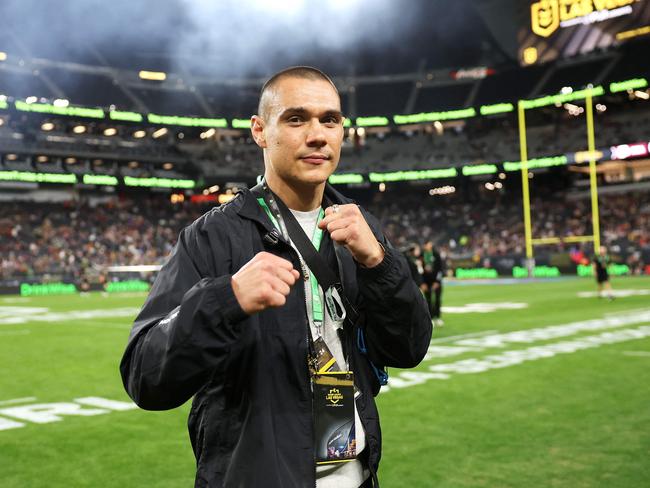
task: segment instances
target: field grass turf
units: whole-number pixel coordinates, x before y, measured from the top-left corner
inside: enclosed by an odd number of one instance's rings
[[[382,487],[650,487],[650,337],[591,348],[473,374],[451,374],[448,379],[433,379],[404,388],[393,387],[378,397],[385,448],[379,474]],[[118,411],[96,416],[63,416],[61,421],[39,424],[3,415],[2,409],[37,403],[71,402],[76,398],[91,397],[128,401],[119,377],[118,365],[135,311],[143,303],[144,295],[91,295],[32,298],[0,297],[0,418],[22,422],[24,427],[0,430],[0,487],[192,487],[195,467],[185,424],[190,404],[168,412]],[[495,285],[445,286],[444,305],[459,307],[473,303],[525,303],[525,309],[502,309],[485,313],[444,313],[445,326],[434,331],[434,346],[455,347],[470,333],[476,337],[609,317],[618,317],[650,311],[650,294],[623,296],[612,302],[592,297],[580,298],[577,293],[595,290],[594,282],[586,279]],[[432,366],[597,335],[610,330],[635,329],[650,324],[644,321],[552,339],[468,352],[451,357],[432,356],[414,371],[424,373]],[[50,316],[49,321],[31,319],[44,314],[85,310],[107,310],[105,317],[79,318]],[[650,291],[650,278],[615,278],[614,289]],[[25,317],[25,323],[7,324],[7,317]]]

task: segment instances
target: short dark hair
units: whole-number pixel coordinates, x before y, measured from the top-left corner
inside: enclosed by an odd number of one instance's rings
[[[267,91],[271,89],[283,78],[300,78],[314,80],[320,80],[325,81],[331,84],[338,96],[338,90],[331,78],[322,71],[314,67],[308,66],[294,66],[283,69],[271,76],[264,84],[260,92],[258,107],[258,115],[262,115],[263,109],[262,103],[264,95]]]

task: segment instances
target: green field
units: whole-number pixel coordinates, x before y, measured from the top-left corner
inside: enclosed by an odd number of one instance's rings
[[[391,387],[378,398],[383,429],[384,451],[379,476],[384,487],[650,487],[650,278],[618,278],[612,283],[621,294],[614,302],[578,295],[596,289],[592,280],[581,279],[515,284],[446,286],[444,327],[436,329],[428,358],[416,369],[406,373],[391,369]],[[104,296],[93,294],[42,298],[0,297],[0,487],[185,487],[193,485],[194,462],[185,425],[189,404],[173,411],[153,413],[129,408],[129,404],[105,404],[105,399],[128,402],[117,370],[133,316],[145,297],[141,294]]]

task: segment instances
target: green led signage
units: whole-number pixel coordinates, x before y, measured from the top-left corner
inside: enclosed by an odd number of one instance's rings
[[[350,119],[349,118],[345,118],[343,122],[343,126],[347,128],[347,127],[351,127],[352,124]]]
[[[646,88],[648,85],[648,81],[644,78],[636,78],[628,80],[619,82],[614,82],[609,85],[609,89],[611,93],[623,92],[623,91],[639,89]]]
[[[350,173],[348,174],[332,174],[328,180],[330,184],[346,184],[353,183],[351,184],[359,183],[363,183],[364,181],[363,175]]]
[[[99,108],[71,107],[60,107],[49,104],[35,103],[28,104],[28,103],[20,101],[15,101],[14,104],[17,111],[30,112],[50,114],[68,116],[101,119],[105,117],[104,111]]]
[[[154,177],[148,178],[139,178],[127,176],[124,176],[124,182],[126,186],[145,187],[172,188],[194,188],[197,183],[193,180],[158,178]]]
[[[618,276],[630,274],[630,270],[628,266],[623,264],[610,264],[607,268],[608,274],[614,276]],[[593,267],[590,265],[577,265],[577,275],[581,277],[586,277],[593,276]]]
[[[431,122],[445,120],[468,118],[476,116],[476,110],[473,108],[469,108],[465,109],[455,110],[440,112],[434,112],[405,115],[393,115],[393,121],[397,124],[414,124],[426,122]]]
[[[250,129],[251,125],[251,120],[249,119],[232,119],[231,122],[231,127],[237,129]]]
[[[385,117],[359,117],[355,119],[355,125],[359,127],[385,126],[389,125],[389,119]]]
[[[107,284],[106,289],[108,293],[132,292],[145,291],[149,291],[149,285],[147,282],[140,280],[126,280],[128,281],[111,282]]]
[[[527,162],[527,168],[529,169],[549,167],[560,166],[568,164],[568,158],[564,155],[562,156],[548,157],[536,159],[532,159]],[[522,162],[504,162],[503,165],[505,171],[514,171],[521,170],[522,166]]]
[[[524,109],[536,108],[556,104],[561,104],[577,100],[586,99],[589,89],[584,89],[565,94],[561,94],[551,95],[530,100],[522,100],[521,102]],[[604,95],[605,91],[602,86],[592,87],[592,97]]]
[[[498,273],[495,269],[485,268],[457,268],[455,271],[456,278],[463,279],[479,279],[490,278],[490,279],[498,277]]]
[[[6,109],[8,108],[8,104],[6,100],[0,100],[0,109]]]
[[[107,175],[96,175],[85,174],[83,177],[83,183],[90,185],[100,185],[115,186],[118,184],[118,180],[116,177]]]
[[[169,116],[153,114],[147,114],[147,121],[153,124],[186,126],[191,127],[202,127],[223,128],[227,128],[227,122],[225,118],[203,118],[179,116]]]
[[[77,183],[77,177],[73,174],[41,173],[14,171],[0,171],[0,181],[13,181],[39,183]]]
[[[561,273],[557,267],[551,266],[535,266],[532,271],[532,275],[535,277],[559,277]],[[513,277],[518,278],[524,278],[529,276],[527,268],[515,266],[512,271]]]
[[[59,295],[64,295],[73,294],[77,292],[75,285],[62,283],[57,283],[35,284],[21,283],[20,288],[20,296],[36,296]]]
[[[109,118],[112,120],[121,121],[138,122],[138,123],[143,121],[143,115],[139,113],[127,111],[110,110],[109,114]]]
[[[491,105],[484,105],[480,107],[480,115],[490,115],[495,114],[506,113],[514,111],[514,105],[511,103],[499,103]]]
[[[381,173],[373,172],[369,173],[369,180],[374,183],[402,181],[411,181],[428,179],[449,178],[457,176],[457,168],[445,168],[443,169],[422,170],[402,171]]]
[[[497,173],[498,170],[496,164],[480,164],[478,165],[468,165],[462,167],[462,174],[465,176],[477,175],[488,174],[492,174]]]

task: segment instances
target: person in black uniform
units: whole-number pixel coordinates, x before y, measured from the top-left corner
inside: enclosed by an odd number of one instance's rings
[[[257,115],[251,118],[251,134],[264,155],[264,182],[249,190],[244,188],[233,200],[206,213],[182,231],[173,252],[157,277],[149,295],[134,323],[120,367],[124,386],[135,403],[146,410],[174,409],[192,398],[188,427],[196,461],[195,487],[241,487],[292,488],[332,486],[352,488],[378,486],[377,471],[381,454],[381,434],[375,397],[387,379],[385,367],[414,368],[427,353],[433,327],[423,297],[412,279],[405,257],[393,248],[381,231],[377,219],[326,183],[339,162],[344,132],[339,93],[330,78],[313,67],[293,67],[275,74],[262,88]],[[330,418],[346,441],[340,445],[332,434]],[[338,457],[347,456],[344,462],[329,460],[331,446]]]
[[[444,323],[441,317],[441,307],[442,285],[444,273],[444,266],[440,254],[434,246],[432,241],[425,242],[423,254],[424,266],[423,280],[425,296],[434,325],[443,327]]]
[[[610,301],[614,299],[613,292],[609,278],[607,268],[610,263],[610,259],[605,246],[600,246],[599,251],[593,258],[593,267],[598,289],[598,297],[600,298],[607,297]]]

